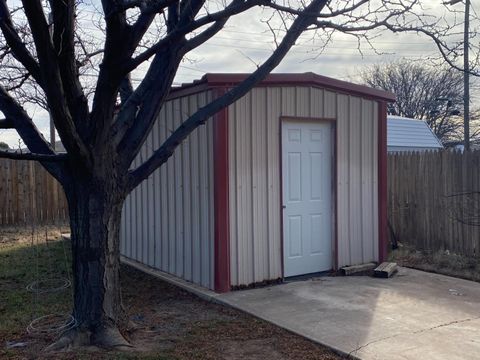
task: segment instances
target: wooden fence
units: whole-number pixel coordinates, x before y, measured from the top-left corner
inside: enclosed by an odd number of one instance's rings
[[[480,257],[480,151],[463,153],[450,151],[414,153],[399,153],[388,156],[388,172],[389,222],[397,239],[401,242],[412,245],[418,249],[433,251],[444,250],[463,255]]]
[[[30,161],[17,161],[5,159],[0,159],[0,226],[39,224],[53,224],[66,222],[68,218],[67,204],[63,190],[59,184],[41,165],[36,162]]]

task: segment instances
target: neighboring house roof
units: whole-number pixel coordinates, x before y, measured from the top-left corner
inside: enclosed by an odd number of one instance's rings
[[[316,86],[340,92],[359,95],[365,97],[377,99],[389,102],[395,101],[395,96],[393,93],[378,89],[371,88],[367,86],[355,84],[316,74],[312,72],[304,73],[274,73],[269,75],[255,87],[268,86],[281,86],[285,85],[296,86],[306,86],[304,85]],[[179,87],[174,87],[170,92],[169,98],[174,98],[216,87],[230,87],[239,83],[247,78],[251,74],[243,73],[207,73],[202,78],[191,83],[183,84]]]
[[[60,140],[59,140],[55,142],[55,151],[58,152],[66,152],[66,150],[63,144]]]
[[[387,146],[390,148],[404,148],[427,149],[440,149],[444,147],[439,140],[424,120],[421,120],[397,116],[387,115]]]

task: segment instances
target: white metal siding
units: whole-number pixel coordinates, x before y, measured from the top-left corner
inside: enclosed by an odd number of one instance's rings
[[[420,120],[390,115],[387,118],[387,141],[388,151],[421,151],[442,149],[443,147],[441,143],[424,120]]]
[[[327,118],[337,118],[337,176],[338,252],[339,266],[378,260],[378,215],[377,154],[378,104],[373,101],[311,87],[264,87],[254,89],[228,108],[229,128],[229,175],[231,282],[234,286],[275,279],[282,276],[282,261],[280,185],[280,116]]]
[[[213,182],[213,121],[207,121],[206,125],[198,128],[177,148],[173,156],[147,179],[143,182],[127,197],[122,214],[121,239],[121,253],[126,257],[209,288],[213,288],[214,245]],[[134,168],[146,160],[152,153],[182,121],[211,99],[211,92],[203,92],[166,102],[145,144],[134,162]]]

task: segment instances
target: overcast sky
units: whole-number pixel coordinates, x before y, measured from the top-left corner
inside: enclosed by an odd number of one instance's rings
[[[438,53],[433,42],[423,37],[412,34],[397,35],[389,32],[384,32],[372,42],[378,54],[365,43],[361,45],[362,53],[357,48],[357,42],[354,38],[339,33],[320,55],[319,51],[324,43],[317,38],[312,42],[312,34],[305,34],[274,72],[311,72],[344,80],[358,80],[357,74],[359,70],[374,63],[387,62],[404,58],[414,60],[438,57]],[[175,80],[175,85],[190,82],[209,72],[252,72],[271,52],[274,45],[271,34],[265,24],[259,23],[260,12],[256,10],[230,20],[220,33],[201,47],[190,53],[180,68]],[[81,24],[92,36],[101,40],[102,35],[91,22],[92,17],[98,16],[94,6],[82,9]],[[29,108],[28,111],[45,137],[49,139],[49,128],[48,113],[39,109]],[[0,141],[4,141],[13,146],[18,146],[18,138],[14,131],[0,130]],[[426,3],[424,11],[442,11],[438,5],[441,0],[431,0]],[[134,84],[142,78],[142,70],[133,73]],[[473,107],[480,106],[478,93],[474,90]],[[480,10],[480,5],[473,1],[473,11]]]

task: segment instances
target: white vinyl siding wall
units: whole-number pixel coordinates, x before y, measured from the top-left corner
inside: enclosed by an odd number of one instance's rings
[[[231,282],[233,286],[282,278],[281,201],[280,142],[280,117],[337,118],[337,174],[338,254],[339,266],[358,264],[378,260],[378,201],[377,164],[378,104],[374,101],[306,86],[302,87],[257,87],[228,108],[229,130],[229,175]]]
[[[387,146],[389,152],[402,151],[417,151],[438,150],[443,148],[443,146],[439,140],[424,120],[420,120],[396,116],[390,115],[387,118]]]
[[[208,120],[205,125],[198,128],[178,147],[172,157],[134,190],[127,198],[122,213],[121,240],[121,254],[128,258],[211,289],[213,288],[214,264],[214,227],[213,198],[214,194],[213,181],[213,121]],[[166,102],[144,146],[131,167],[136,167],[147,159],[155,149],[159,147],[169,134],[200,107],[211,101],[212,93],[208,91],[179,98]]]

